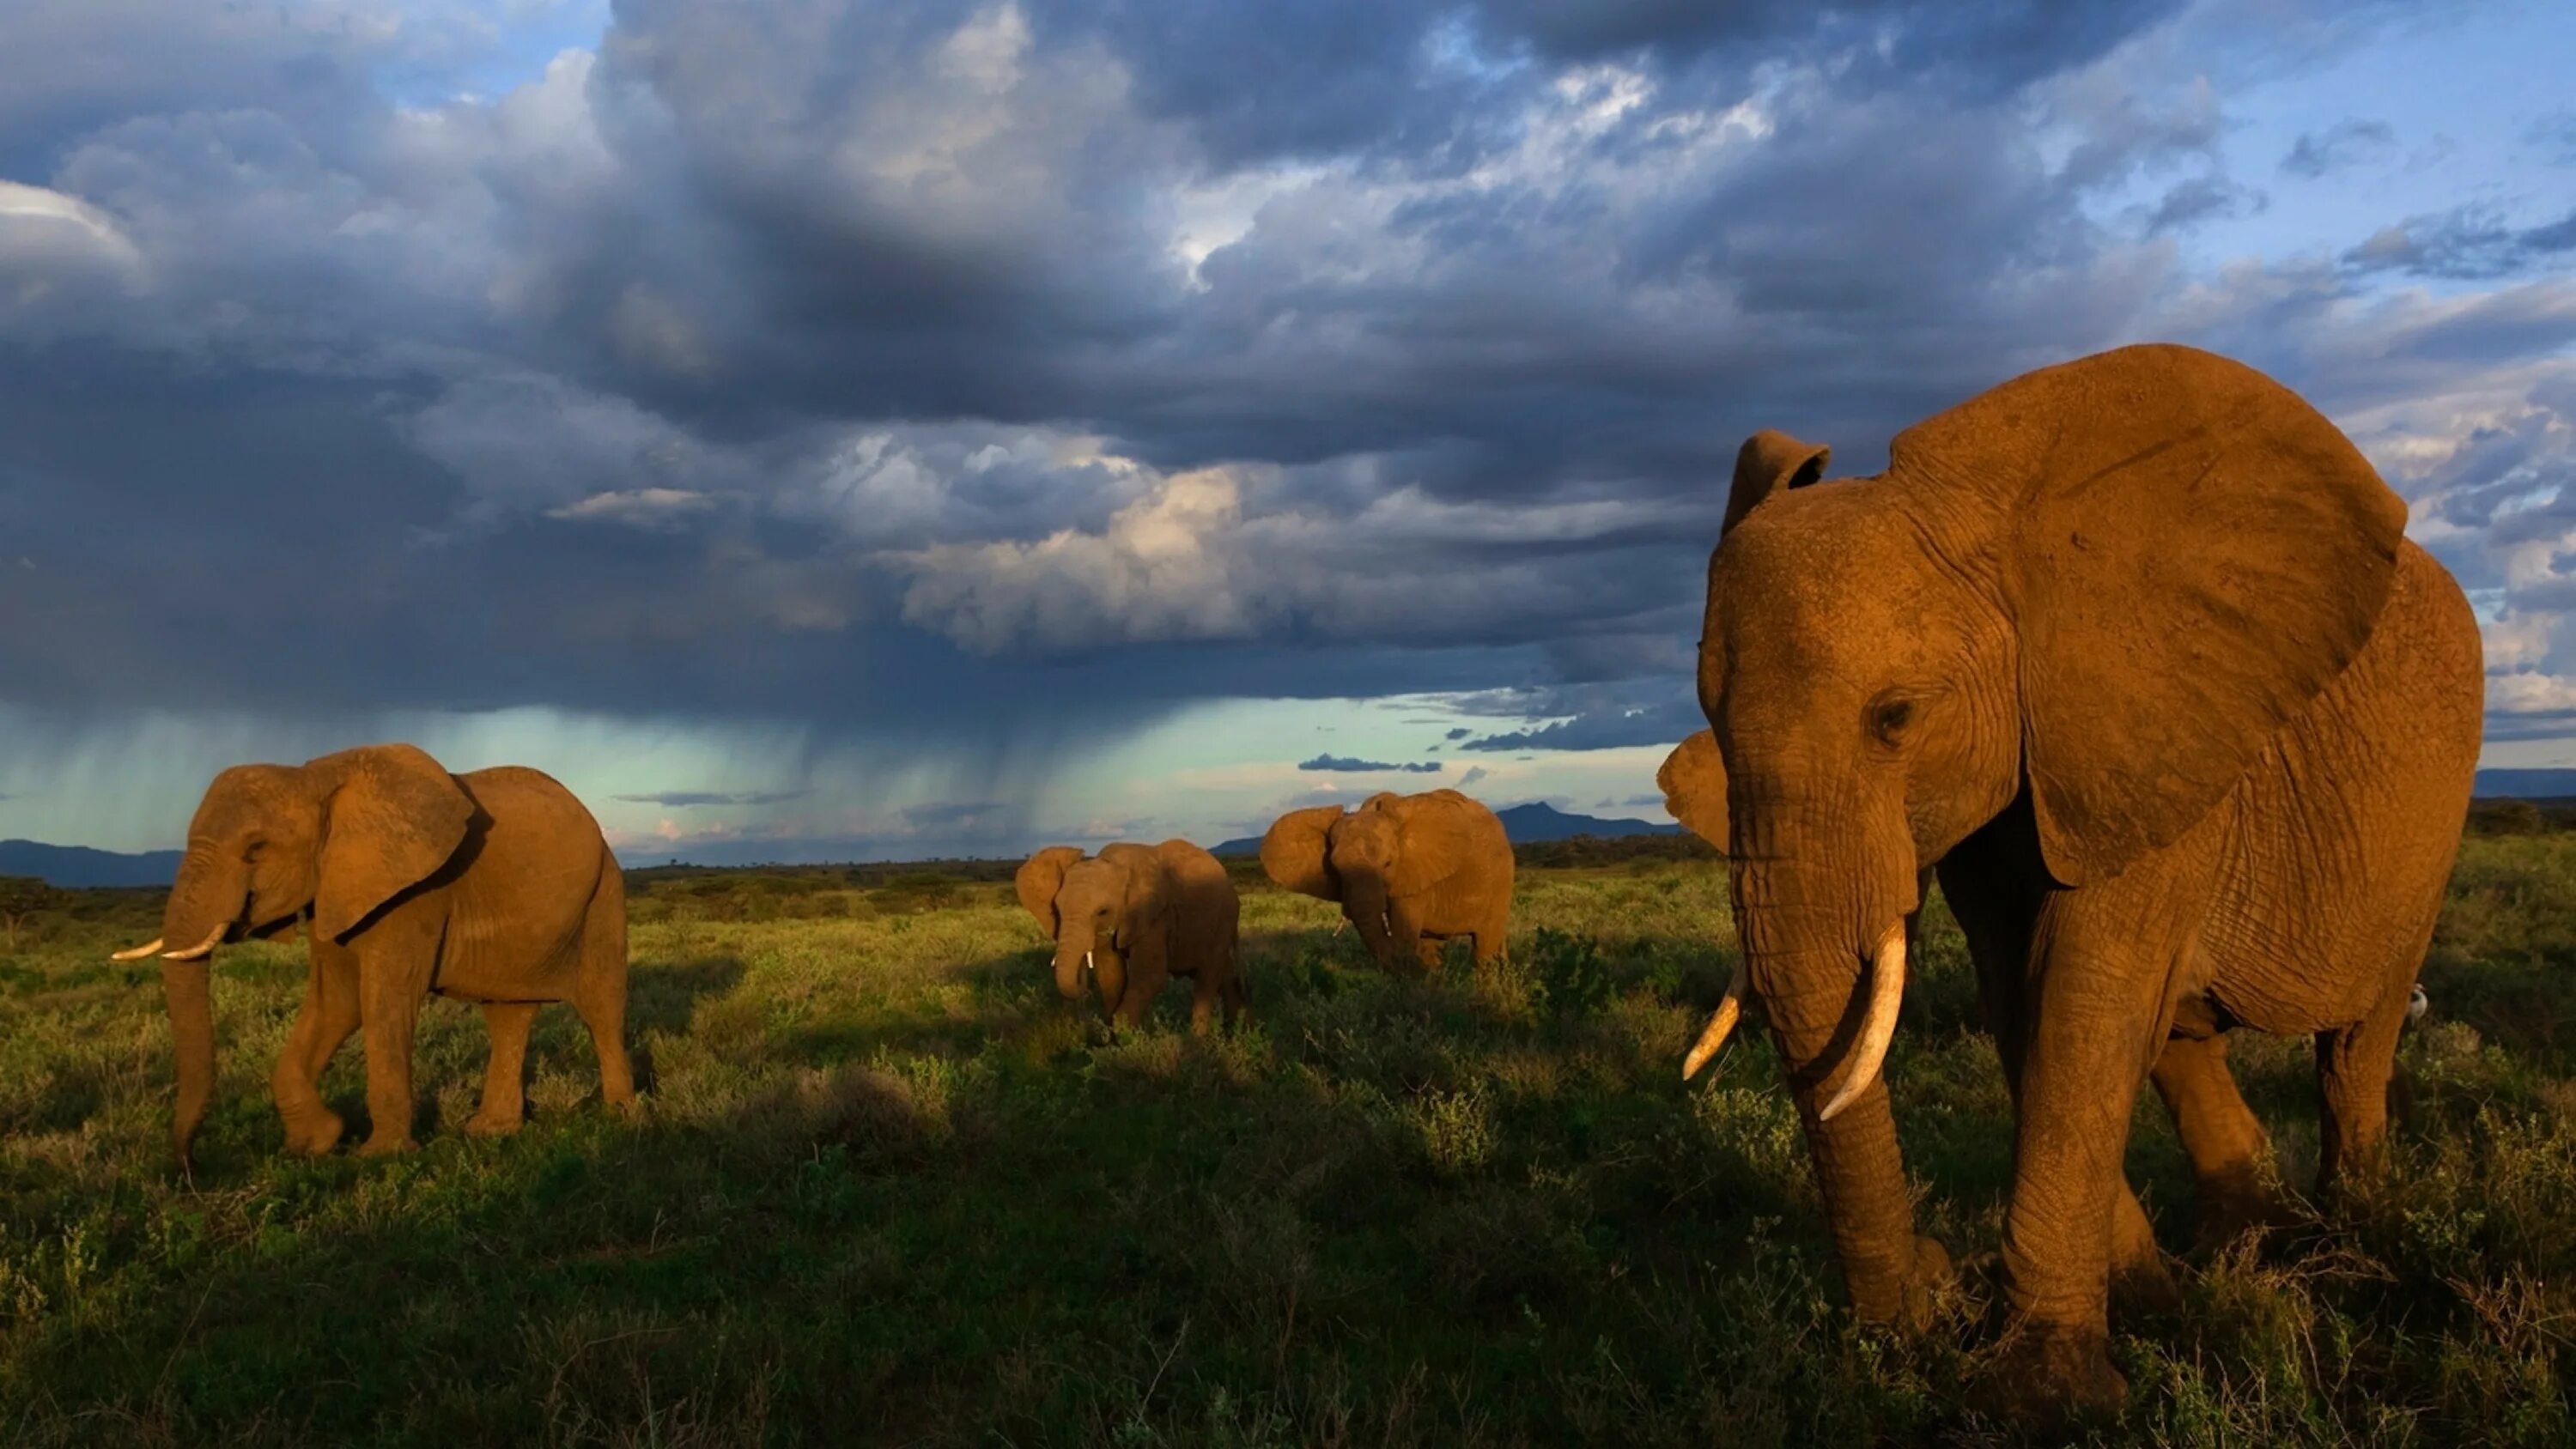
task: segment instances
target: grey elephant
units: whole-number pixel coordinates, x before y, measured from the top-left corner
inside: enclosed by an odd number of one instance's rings
[[[2370,1170],[2383,1141],[2394,1051],[2460,836],[2480,741],[2483,685],[2478,627],[2456,582],[2403,532],[2407,512],[2349,441],[2302,400],[2250,368],[2192,348],[2140,345],[2024,375],[1900,433],[1880,476],[1827,482],[1827,449],[1765,431],[1742,448],[1709,574],[1697,689],[1712,731],[1683,744],[1663,772],[1670,808],[1728,855],[1744,965],[1685,1064],[1686,1076],[1718,1049],[1743,1002],[1760,1002],[1790,1077],[1854,1309],[1867,1320],[1908,1318],[1950,1271],[1943,1247],[1918,1235],[1880,1066],[1896,1026],[1915,916],[1932,875],[1965,933],[2017,1112],[2013,1178],[2001,1252],[2012,1323],[1989,1388],[2002,1407],[2040,1419],[2121,1402],[2126,1386],[2106,1355],[2109,1291],[2115,1281],[2156,1291],[2165,1269],[2121,1165],[2136,1092],[2150,1081],[2171,1111],[2197,1180],[2206,1232],[2263,1215],[2267,1143],[2225,1065],[2227,1034],[2240,1026],[2315,1039],[2325,1188]]]
[[[1290,812],[1273,823],[1260,845],[1260,859],[1270,879],[1285,888],[1340,904],[1378,962],[1389,970],[1436,969],[1447,940],[1470,938],[1477,966],[1491,961],[1506,950],[1515,864],[1512,849],[1501,822],[1489,808],[1451,788],[1407,796],[1382,791],[1351,811],[1328,805]]]
[[[364,1154],[410,1149],[414,1103],[411,1068],[417,1010],[431,993],[482,1005],[493,1043],[480,1107],[466,1127],[479,1135],[515,1131],[523,1119],[524,1047],[540,1004],[569,1001],[587,1024],[599,1057],[605,1101],[630,1110],[636,1097],[623,1032],[628,970],[623,874],[589,811],[561,784],[534,769],[502,767],[453,776],[419,748],[393,743],[343,751],[294,766],[259,764],[230,767],[212,781],[194,816],[159,940],[115,955],[121,961],[160,955],[178,1070],[173,1140],[184,1166],[211,1093],[214,1056],[209,958],[226,940],[283,936],[309,916],[308,990],[271,1080],[290,1151],[321,1154],[337,1143],[344,1125],[317,1092],[323,1068],[352,1034],[364,1029],[370,1133]]]
[[[1055,846],[1037,851],[1017,872],[1014,885],[1019,901],[1054,943],[1053,972],[1060,994],[1069,1002],[1081,1001],[1088,985],[1096,986],[1102,1008],[1118,1026],[1141,1024],[1169,980],[1177,976],[1193,982],[1192,1032],[1205,1035],[1222,1015],[1227,1026],[1239,1020],[1247,1004],[1238,941],[1239,899],[1225,868],[1205,850],[1185,840],[1171,839],[1154,846],[1123,842],[1110,844],[1091,857],[1075,846]]]

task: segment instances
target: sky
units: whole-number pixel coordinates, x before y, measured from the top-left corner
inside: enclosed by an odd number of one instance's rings
[[[2486,623],[2490,765],[2576,766],[2576,111],[2564,81],[2576,10],[2561,3],[2328,4],[2297,0],[1856,0],[1847,4],[1393,0],[616,0],[12,0],[0,60],[0,835],[129,851],[177,846],[204,782],[225,765],[406,738],[456,769],[528,763],[580,792],[630,863],[1012,855],[1040,843],[1251,835],[1285,808],[1428,786],[1660,822],[1653,770],[1698,719],[1690,680],[1703,574],[1737,444],[1763,426],[1833,445],[1836,473],[1876,472],[1897,429],[2022,371],[2136,340],[2182,341],[2235,355],[2297,388],[2360,443]]]

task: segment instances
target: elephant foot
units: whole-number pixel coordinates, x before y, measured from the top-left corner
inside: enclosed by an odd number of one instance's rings
[[[505,1113],[486,1108],[477,1112],[463,1124],[466,1134],[480,1138],[489,1138],[509,1135],[519,1130],[524,1121],[524,1108],[515,1107]]]
[[[631,1091],[621,1096],[603,1098],[605,1104],[623,1120],[631,1124],[641,1122],[643,1113],[639,1098]]]
[[[407,1134],[376,1133],[357,1149],[358,1156],[373,1158],[404,1154],[416,1150],[416,1142]]]
[[[322,1156],[332,1151],[345,1131],[344,1120],[335,1113],[324,1110],[315,1115],[286,1121],[286,1151],[297,1155]]]
[[[2009,1330],[1971,1386],[1967,1402],[1978,1411],[2046,1437],[2057,1437],[2083,1421],[2109,1419],[2126,1404],[2126,1378],[2112,1365],[2107,1350],[2107,1335],[2099,1329],[2070,1327],[2025,1320]]]

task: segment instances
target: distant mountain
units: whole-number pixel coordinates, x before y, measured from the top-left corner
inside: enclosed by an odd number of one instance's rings
[[[182,856],[178,851],[125,854],[73,846],[59,846],[15,839],[0,841],[0,876],[35,876],[58,888],[112,887],[166,887],[173,881]]]
[[[2476,772],[2473,793],[2479,798],[2555,799],[2576,797],[2576,769],[2554,768],[2528,769],[2483,769]]]
[[[1509,839],[1515,844],[1563,840],[1584,834],[1605,839],[1639,835],[1681,834],[1681,825],[1626,818],[1603,818],[1560,811],[1544,802],[1533,802],[1496,811]],[[1211,848],[1211,853],[1220,856],[1249,856],[1258,854],[1260,840],[1257,836],[1225,841]]]

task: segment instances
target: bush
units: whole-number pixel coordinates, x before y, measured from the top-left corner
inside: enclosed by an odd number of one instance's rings
[[[1532,938],[1529,950],[1529,969],[1541,1010],[1553,1018],[1571,1020],[1597,1015],[1608,1006],[1616,993],[1616,984],[1594,938],[1541,927]]]

